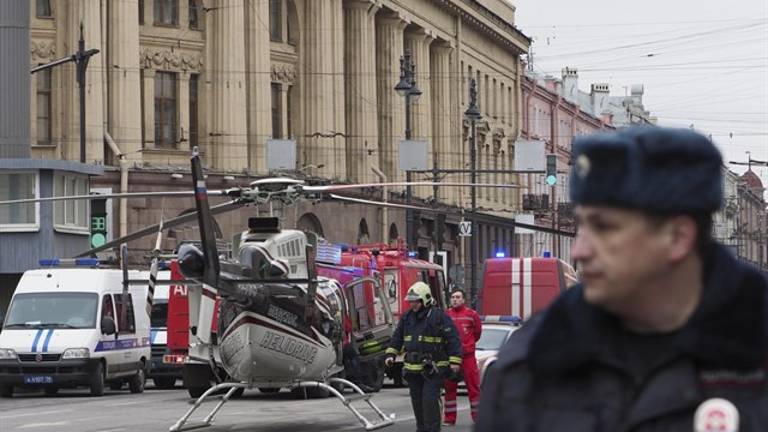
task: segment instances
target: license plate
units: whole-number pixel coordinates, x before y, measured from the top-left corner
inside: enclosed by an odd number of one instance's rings
[[[24,376],[24,383],[27,384],[52,384],[53,382],[53,377],[51,376]]]

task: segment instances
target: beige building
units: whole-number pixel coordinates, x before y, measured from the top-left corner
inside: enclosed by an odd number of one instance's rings
[[[87,47],[101,50],[91,61],[87,75],[86,162],[107,165],[107,176],[92,180],[91,187],[120,189],[119,152],[123,156],[131,190],[188,189],[188,157],[192,146],[200,147],[212,188],[246,183],[266,173],[266,141],[275,137],[297,141],[298,170],[309,177],[341,182],[378,181],[377,169],[390,181],[405,178],[398,170],[398,144],[404,135],[404,100],[394,89],[400,75],[400,58],[406,50],[412,55],[422,96],[413,104],[413,138],[429,141],[429,163],[439,168],[466,168],[468,161],[468,123],[462,118],[468,102],[467,77],[477,78],[482,119],[478,127],[478,168],[511,169],[515,139],[520,135],[521,56],[531,41],[514,27],[514,8],[502,0],[35,0],[30,16],[32,64],[41,64],[76,51],[81,21]],[[77,88],[72,63],[32,76],[32,157],[76,160],[79,156]],[[398,211],[322,202],[278,210],[285,226],[313,226],[333,241],[386,240],[405,234],[404,215]],[[112,236],[158,221],[162,210],[166,218],[192,206],[191,200],[130,200],[122,224],[115,211]],[[480,191],[478,204],[492,214],[494,209],[510,210],[519,200],[517,191]],[[456,217],[449,217],[439,246],[451,252],[453,263],[461,257]],[[436,236],[432,214],[417,217],[418,246],[427,251]],[[225,239],[242,228],[248,217],[267,208],[218,218]],[[511,237],[511,226],[501,213],[486,218],[485,236]],[[468,206],[469,193],[447,188],[440,191],[439,203]],[[480,176],[481,181],[512,182],[511,175]],[[428,198],[431,188],[416,189],[417,197]],[[387,199],[399,199],[398,191],[391,191]],[[453,175],[445,180],[468,179]],[[148,246],[148,242],[138,242],[134,247]]]

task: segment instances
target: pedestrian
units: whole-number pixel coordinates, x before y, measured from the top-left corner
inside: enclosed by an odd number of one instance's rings
[[[450,295],[451,307],[446,313],[452,320],[457,330],[462,346],[462,356],[461,371],[468,393],[472,420],[477,422],[477,413],[480,396],[479,381],[479,372],[475,355],[475,346],[482,333],[482,326],[480,318],[476,311],[466,306],[466,292],[461,289],[454,289]],[[455,425],[457,417],[457,392],[459,379],[445,379],[444,425],[449,426]]]
[[[397,326],[390,345],[386,351],[387,357],[384,363],[387,367],[391,366],[395,358],[401,351],[405,352],[403,369],[409,388],[410,397],[416,420],[418,432],[439,432],[441,425],[440,401],[443,382],[449,373],[459,373],[461,363],[461,345],[454,325],[451,319],[444,311],[437,307],[428,285],[423,282],[416,282],[409,289],[406,297],[411,309],[403,315]]]
[[[624,432],[683,431],[768,431],[768,287],[763,273],[741,261],[711,238],[712,216],[723,200],[722,157],[710,140],[690,130],[645,127],[577,138],[574,143],[570,188],[578,229],[571,254],[580,267],[582,282],[560,295],[549,308],[529,320],[505,345],[484,379],[477,431],[615,431]]]

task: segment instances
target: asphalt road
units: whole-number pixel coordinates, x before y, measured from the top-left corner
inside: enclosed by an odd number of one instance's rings
[[[124,432],[165,431],[190,408],[191,404],[186,390],[180,388],[172,390],[159,390],[152,388],[150,381],[144,394],[132,395],[127,390],[107,391],[103,397],[91,397],[86,390],[61,390],[57,396],[46,396],[42,392],[17,394],[11,399],[0,399],[0,432]],[[335,398],[315,400],[294,400],[288,391],[270,395],[261,393],[257,390],[248,390],[242,398],[228,402],[217,415],[211,428],[199,430],[214,432],[242,432],[347,431],[364,430],[350,412]],[[393,432],[416,431],[407,389],[385,388],[372,399],[386,414],[395,413],[397,421],[395,425],[381,430]],[[449,432],[468,432],[472,430],[467,397],[459,394],[459,421],[457,426],[442,429]],[[214,406],[215,402],[209,402],[202,407],[193,418],[202,419]],[[354,405],[366,405],[361,400]],[[373,414],[368,409],[362,413]]]

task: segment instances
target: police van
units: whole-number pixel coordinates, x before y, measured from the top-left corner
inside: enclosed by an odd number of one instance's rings
[[[123,275],[121,270],[97,268],[98,260],[78,259],[74,268],[63,268],[59,266],[64,260],[41,260],[41,266],[49,268],[27,271],[23,275],[11,300],[0,334],[0,397],[12,397],[15,389],[24,387],[43,388],[47,394],[54,394],[61,388],[88,386],[92,395],[101,397],[107,384],[113,389],[120,389],[126,381],[132,393],[143,393],[150,353],[150,323],[146,308],[147,286],[130,286],[127,295],[123,295]],[[137,279],[139,271],[128,271],[128,279]]]

